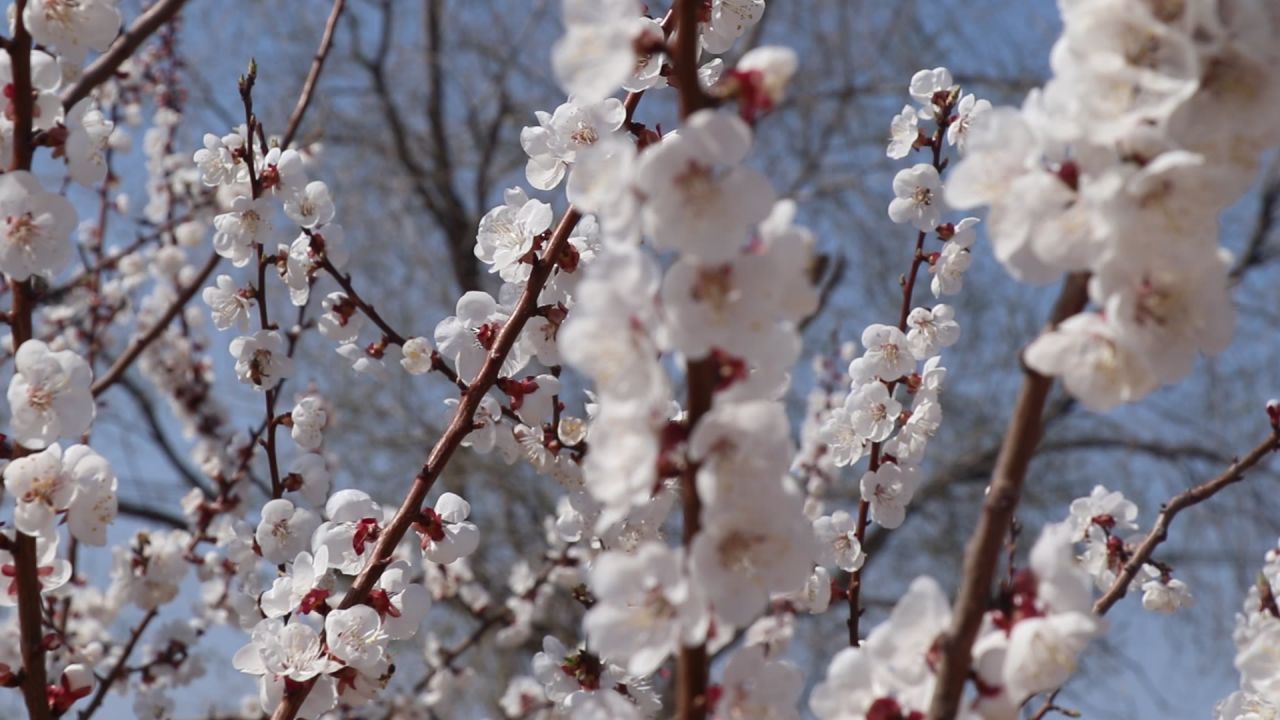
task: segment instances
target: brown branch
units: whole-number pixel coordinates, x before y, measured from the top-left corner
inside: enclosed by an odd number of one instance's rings
[[[107,50],[86,68],[77,82],[62,92],[61,99],[64,108],[69,109],[86,96],[95,88],[113,76],[120,66],[157,30],[172,19],[183,8],[187,0],[160,0],[144,12],[119,36]]]
[[[1151,557],[1157,547],[1167,539],[1169,527],[1174,517],[1183,510],[1207,500],[1223,489],[1244,479],[1244,473],[1261,463],[1269,454],[1280,450],[1280,432],[1274,432],[1250,451],[1244,458],[1233,460],[1228,468],[1215,478],[1187,490],[1173,497],[1163,505],[1155,524],[1138,547],[1134,550],[1109,588],[1094,604],[1093,611],[1098,616],[1104,615],[1127,594],[1128,589],[1136,575]],[[1054,703],[1063,688],[1059,687],[1051,692],[1039,709],[1033,716],[1033,720],[1039,720],[1047,716],[1050,711],[1064,711]]]
[[[698,14],[702,4],[700,0],[678,0],[672,11],[675,15],[675,49],[673,56],[674,74],[678,87],[681,119],[686,119],[695,112],[711,106],[711,99],[703,92],[697,76],[698,28]],[[693,646],[681,645],[677,659],[676,698],[676,717],[682,720],[704,720],[708,717],[709,705],[707,692],[710,666],[706,643]],[[715,361],[708,357],[686,364],[686,379],[688,396],[687,431],[691,434],[702,416],[711,408],[717,370]],[[690,461],[682,474],[680,487],[682,508],[682,541],[687,553],[700,529],[701,503],[696,487],[697,465]]]
[[[698,17],[702,4],[699,0],[678,0],[672,11],[676,14],[676,35],[673,61],[675,78],[678,84],[681,118],[686,118],[697,111],[712,106],[712,101],[703,90],[697,76],[698,34]]]
[[[397,345],[403,345],[409,340],[397,331],[376,311],[374,307],[362,298],[355,289],[351,281],[351,276],[340,272],[326,256],[322,261],[321,266],[339,285],[348,297],[382,332],[388,341]]]
[[[125,669],[128,660],[147,627],[159,612],[155,609],[151,609],[143,618],[137,627],[133,629],[120,655],[105,678],[100,681],[88,706],[78,714],[79,720],[88,720],[100,707],[110,689],[120,677]]]
[[[535,263],[526,287],[498,335],[479,374],[464,393],[453,419],[431,451],[427,459],[414,478],[410,491],[391,521],[382,531],[371,555],[339,606],[344,609],[364,602],[390,561],[396,547],[419,516],[426,496],[461,443],[473,428],[474,416],[484,396],[496,381],[506,359],[524,326],[537,308],[537,297],[555,269],[559,254],[568,243],[569,237],[582,215],[577,210],[571,208],[564,215],[555,229],[542,258]],[[300,691],[286,694],[272,716],[273,720],[293,720],[310,690],[305,687]]]
[[[37,538],[19,531],[15,535],[13,551],[20,635],[20,652],[23,664],[22,691],[30,720],[46,720],[51,716],[46,694],[47,674],[43,642],[42,605],[42,586],[38,574]],[[24,24],[23,15],[27,0],[18,0],[15,6],[14,33],[8,48],[12,67],[13,93],[12,108],[14,126],[10,169],[30,170],[32,157],[33,92],[30,59],[32,39]],[[34,301],[29,282],[10,280],[10,286],[13,302],[11,313],[12,346],[15,352],[32,337]],[[15,444],[14,455],[18,457],[27,454],[27,449]]]
[[[1061,690],[1060,688],[1053,691],[1045,700],[1039,709],[1032,715],[1031,720],[1042,720],[1047,717],[1050,712],[1063,710],[1055,702],[1057,697]]]
[[[682,720],[702,720],[709,716],[707,692],[710,665],[706,642],[694,646],[681,645],[677,660],[676,717]],[[688,363],[686,375],[688,390],[687,427],[690,434],[703,415],[710,410],[718,367],[710,357]],[[702,508],[696,485],[697,464],[689,461],[682,474],[680,488],[682,508],[682,543],[687,554],[700,529]]]
[[[132,343],[125,351],[90,388],[95,398],[119,380],[131,365],[167,328],[171,321],[181,313],[191,299],[211,274],[221,259],[215,252],[211,254],[198,274],[187,287],[183,289],[157,321],[140,337]]]
[[[120,514],[144,520],[148,520],[178,530],[185,530],[189,528],[189,523],[183,518],[152,506],[126,500],[118,500],[118,510]]]
[[[992,584],[1002,545],[1020,498],[1027,470],[1041,436],[1043,410],[1054,380],[1024,366],[1022,384],[991,479],[980,519],[967,546],[961,576],[961,582],[950,629],[939,638],[940,658],[937,683],[928,714],[929,720],[944,720],[955,717],[972,664],[972,646],[987,608]],[[1068,276],[1052,311],[1049,328],[1083,309],[1087,299],[1087,273],[1075,273]]]
[[[335,0],[326,23],[319,46],[314,56],[297,102],[289,117],[281,142],[281,148],[289,148],[299,128],[313,96],[315,88],[326,59],[332,47],[336,27],[345,5],[345,0]]]
[[[1153,527],[1127,561],[1106,593],[1095,602],[1093,610],[1096,614],[1103,615],[1125,595],[1131,582],[1159,545],[1167,539],[1169,526],[1179,512],[1207,500],[1223,489],[1244,479],[1244,474],[1280,448],[1280,433],[1272,433],[1242,458],[1236,460],[1218,476],[1204,483],[1191,488],[1175,496],[1164,504]]]

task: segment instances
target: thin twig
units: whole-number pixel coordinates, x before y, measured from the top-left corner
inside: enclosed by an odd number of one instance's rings
[[[1204,483],[1191,488],[1175,496],[1164,504],[1153,527],[1132,554],[1106,593],[1095,602],[1093,610],[1096,614],[1103,615],[1117,602],[1124,597],[1131,582],[1159,545],[1167,539],[1169,526],[1178,513],[1187,508],[1205,501],[1226,487],[1242,480],[1246,472],[1280,449],[1280,434],[1272,433],[1242,458],[1236,460],[1218,476]]]
[[[132,343],[126,350],[90,388],[95,398],[119,380],[135,360],[165,331],[172,320],[183,311],[187,304],[208,278],[221,259],[216,253],[212,253],[198,274],[188,286],[184,288],[157,321],[140,337]]]
[[[132,397],[143,416],[151,435],[167,460],[189,486],[200,489],[208,497],[212,497],[215,493],[213,489],[204,479],[188,466],[165,432],[159,417],[152,403],[152,399],[140,385],[126,374],[117,383]]]
[[[109,672],[98,684],[95,692],[88,706],[78,714],[79,720],[89,720],[102,704],[108,692],[120,677],[126,666],[128,660],[147,627],[159,612],[155,609],[151,609],[143,618],[137,627],[132,630],[129,638],[116,661]]]
[[[362,298],[355,289],[351,281],[351,275],[341,273],[332,263],[326,255],[322,260],[321,268],[334,278],[350,300],[380,329],[388,341],[397,345],[404,345],[407,339],[393,328],[381,316],[374,307]]]
[[[312,99],[317,82],[332,45],[336,27],[345,5],[345,0],[335,0],[326,23],[319,46],[314,56],[297,102],[289,118],[281,142],[281,148],[289,148],[301,124],[304,115]]]

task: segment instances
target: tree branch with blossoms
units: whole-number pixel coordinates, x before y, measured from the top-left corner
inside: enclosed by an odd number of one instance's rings
[[[38,550],[36,537],[19,532],[15,539],[13,553],[23,667],[22,676],[22,689],[29,717],[33,720],[42,720],[51,716],[45,695],[46,676],[41,613],[41,582],[38,576]],[[14,122],[12,155],[9,165],[10,171],[25,172],[31,168],[31,140],[33,104],[30,56],[32,40],[24,21],[25,0],[18,1],[14,19],[14,34],[7,48],[12,68],[14,99],[13,104]],[[15,351],[32,338],[32,318],[34,303],[28,281],[11,277],[9,284],[13,303],[10,320]],[[21,457],[23,450],[19,445],[14,454]]]
[[[19,689],[31,718],[112,713],[120,690],[140,719],[174,717],[178,692],[206,672],[200,638],[223,626],[248,635],[228,662],[257,685],[252,708],[279,720],[337,715],[465,716],[494,701],[506,718],[752,718],[1012,720],[1040,696],[1048,714],[1114,605],[1137,582],[1146,611],[1170,614],[1193,603],[1187,582],[1155,554],[1177,514],[1234,484],[1276,450],[1277,433],[1211,480],[1173,497],[1143,534],[1136,504],[1099,483],[1021,549],[1035,518],[1016,513],[1037,457],[1089,448],[1100,458],[1226,463],[1202,443],[1179,445],[1087,419],[1181,381],[1230,343],[1240,269],[1261,262],[1273,187],[1260,188],[1260,223],[1234,264],[1219,243],[1221,211],[1239,201],[1265,149],[1280,146],[1278,8],[1253,0],[1225,8],[1092,0],[1065,4],[1049,80],[1019,107],[991,107],[939,66],[910,75],[907,105],[888,122],[887,158],[928,155],[894,174],[887,218],[915,235],[887,324],[873,323],[849,341],[811,318],[851,288],[815,234],[798,221],[813,210],[781,197],[765,171],[799,170],[810,200],[831,197],[818,174],[837,156],[863,172],[861,147],[843,147],[837,45],[864,41],[824,27],[803,53],[761,43],[793,14],[807,23],[822,14],[781,6],[765,22],[766,0],[676,0],[655,11],[636,0],[565,0],[518,15],[502,4],[326,3],[307,47],[276,43],[239,80],[240,110],[185,155],[189,78],[181,0],[157,0],[127,23],[114,0],[17,0],[0,74],[9,106],[0,116],[0,149],[13,153],[0,177],[0,254],[12,339],[8,421],[0,441],[6,508],[0,531],[0,606],[16,606],[0,648],[0,685]],[[1020,353],[1020,389],[999,442],[970,430],[941,441],[947,351],[961,340],[953,296],[985,247],[1016,282],[1063,286],[1048,323]],[[990,475],[952,602],[937,580],[918,576],[874,629],[863,624],[891,600],[865,599],[866,561],[922,502]],[[1280,712],[1267,655],[1280,639],[1280,550],[1271,551],[1235,635],[1242,690],[1222,703],[1217,720]],[[400,181],[434,218],[461,294],[427,334],[414,332],[429,306],[403,301],[437,266],[368,252],[387,224],[401,221]],[[376,178],[349,164],[333,189],[368,182],[357,212],[321,178],[332,142],[394,150],[405,176]],[[386,506],[371,494],[390,464],[368,434],[408,422],[433,429]],[[105,454],[104,417],[121,441],[108,454],[159,466],[185,493],[174,510],[132,498],[161,493],[134,465],[119,478]],[[538,73],[517,65],[547,21],[564,28],[548,41],[556,106],[536,111]],[[840,622],[848,639],[812,683],[794,658]],[[285,77],[292,59],[302,83],[280,106],[279,135],[265,121],[267,79]],[[798,368],[807,335],[829,329],[831,340],[809,376]],[[372,84],[366,108],[339,80],[344,47],[356,76]],[[340,355],[339,386],[311,352],[313,341]],[[105,586],[89,571],[92,548],[112,545]],[[301,128],[320,109],[330,113],[323,145]],[[124,161],[138,138],[144,182],[126,178]],[[523,163],[522,181],[500,193],[490,183]],[[969,357],[993,363],[990,325]],[[808,114],[832,113],[800,129],[773,113]],[[139,403],[117,409],[106,391],[119,384]],[[496,91],[476,93],[467,71],[492,78]],[[424,398],[441,403],[447,420],[433,427]],[[977,312],[999,295],[984,275]],[[811,390],[796,433],[795,391]],[[949,213],[988,206],[986,222]],[[1065,420],[1063,440],[1040,439]]]
[[[1025,367],[1023,380],[983,503],[983,512],[967,546],[953,622],[950,631],[939,640],[940,653],[937,689],[928,716],[937,719],[954,717],[964,688],[969,678],[972,646],[985,612],[1004,540],[1020,499],[1027,471],[1041,436],[1043,412],[1054,379]],[[1050,330],[1083,308],[1087,299],[1086,292],[1087,276],[1079,274],[1067,278],[1050,315],[1048,326]]]
[[[937,91],[938,98],[929,98],[934,107],[935,131],[926,139],[922,132],[911,144],[912,149],[928,148],[931,155],[931,166],[938,178],[947,166],[942,153],[949,129],[953,122],[952,115],[959,95],[946,88]],[[924,250],[928,231],[918,230],[908,271],[899,279],[902,295],[897,326],[900,333],[908,332],[908,322],[913,306],[913,295],[921,266],[931,266],[930,257]],[[850,645],[855,646],[861,642],[859,627],[861,616],[860,597],[865,561],[852,571],[846,593],[849,610],[847,625]],[[871,507],[870,499],[864,496],[859,502],[853,538],[860,548],[865,541]],[[880,469],[884,447],[883,440],[871,442],[868,472],[875,473]],[[886,382],[887,395],[892,398],[899,384],[899,379]],[[945,241],[954,237],[954,225],[938,236]],[[915,112],[909,108],[903,112]]]
[[[1235,460],[1218,476],[1174,496],[1164,503],[1155,524],[1142,541],[1132,552],[1109,589],[1095,601],[1093,608],[1096,614],[1103,615],[1126,595],[1131,584],[1143,566],[1147,564],[1157,547],[1167,540],[1170,526],[1174,518],[1182,511],[1206,501],[1224,489],[1245,479],[1245,474],[1280,450],[1280,430],[1273,430],[1270,436],[1259,443],[1245,455]]]

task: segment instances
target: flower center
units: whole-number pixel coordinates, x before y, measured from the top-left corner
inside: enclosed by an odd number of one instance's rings
[[[675,178],[675,184],[683,193],[689,204],[695,206],[701,206],[709,204],[717,194],[718,189],[715,177],[710,167],[701,163],[690,161],[686,169]]]
[[[29,254],[40,234],[40,230],[32,214],[28,212],[18,216],[10,216],[6,218],[7,231],[8,239]]]
[[[579,122],[577,129],[570,135],[570,139],[578,145],[589,146],[594,144],[598,141],[599,136],[595,128],[584,122]]]
[[[27,394],[27,402],[32,408],[42,412],[48,411],[52,404],[53,396],[52,390],[43,385],[33,385],[29,387]]]
[[[731,278],[731,267],[727,265],[700,270],[692,292],[692,298],[696,301],[706,304],[718,313],[723,313],[732,301],[738,296]]]

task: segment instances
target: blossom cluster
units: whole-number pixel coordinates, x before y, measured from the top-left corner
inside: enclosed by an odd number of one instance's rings
[[[920,71],[912,78],[908,89],[916,104],[906,106],[892,121],[887,156],[898,159],[926,147],[933,155],[933,163],[920,163],[896,173],[892,183],[895,196],[887,210],[893,222],[910,225],[916,232],[915,250],[904,292],[902,320],[896,325],[871,324],[861,332],[862,353],[849,360],[848,391],[837,405],[814,415],[833,467],[851,466],[869,453],[871,466],[860,481],[862,499],[877,524],[888,529],[900,527],[920,481],[919,471],[929,439],[937,432],[943,416],[940,398],[947,372],[941,361],[941,350],[959,341],[960,329],[952,306],[941,302],[930,307],[911,307],[916,274],[927,263],[935,297],[959,293],[970,262],[970,248],[976,240],[977,218],[966,218],[954,223],[943,220],[947,207],[939,173],[944,143],[963,151],[972,121],[989,109],[989,103],[962,92],[946,68]],[[909,409],[895,396],[900,388],[912,397]],[[930,240],[942,243],[942,249],[934,252],[925,245]],[[934,125],[927,133],[921,121]]]
[[[1068,522],[1047,525],[1031,551],[1029,567],[1019,570],[999,594],[994,609],[984,614],[982,628],[973,649],[974,681],[980,689],[976,698],[957,715],[968,720],[1014,720],[1022,703],[1034,694],[1054,690],[1075,673],[1078,659],[1090,641],[1102,633],[1105,624],[1091,612],[1091,578],[1074,557],[1072,531]],[[948,628],[952,610],[939,584],[930,577],[916,578],[884,623],[872,630],[864,644],[841,651],[832,660],[825,679],[814,689],[809,706],[821,720],[850,720],[867,717],[912,717],[927,711],[937,679],[932,658],[935,639]]]
[[[1137,506],[1120,493],[1098,485],[1086,496],[1074,500],[1069,507],[1069,516],[1066,521],[1072,528],[1076,541],[1085,545],[1080,559],[1083,567],[1093,578],[1099,590],[1108,592],[1119,580],[1119,576],[1132,557],[1135,546],[1146,536],[1139,532]],[[1149,611],[1167,614],[1191,606],[1193,599],[1185,582],[1172,576],[1172,568],[1161,562],[1145,559],[1132,582],[1141,585],[1143,607]]]
[[[1280,549],[1273,549],[1266,552],[1263,566],[1254,585],[1249,588],[1241,612],[1237,614],[1233,638],[1236,649],[1234,665],[1240,676],[1240,689],[1216,704],[1213,716],[1215,720],[1253,720],[1280,716],[1280,668],[1277,664],[1274,650],[1280,631],[1280,609],[1277,605],[1274,589],[1280,581]]]
[[[1138,399],[1189,374],[1198,355],[1223,352],[1231,340],[1236,314],[1229,295],[1231,256],[1218,245],[1218,214],[1242,195],[1257,172],[1258,150],[1280,142],[1275,116],[1280,86],[1270,69],[1280,57],[1270,35],[1280,24],[1275,3],[1202,1],[1179,3],[1088,1],[1060,3],[1065,30],[1051,51],[1052,80],[1028,96],[1022,108],[994,108],[973,124],[967,157],[953,169],[946,191],[949,203],[961,208],[989,205],[990,237],[996,256],[1016,279],[1043,284],[1064,273],[1089,272],[1088,297],[1097,308],[1072,316],[1028,347],[1025,362],[1042,373],[1061,377],[1068,390],[1091,409],[1103,410]],[[1224,114],[1251,119],[1239,124],[1220,122]]]

